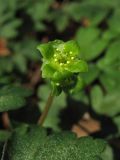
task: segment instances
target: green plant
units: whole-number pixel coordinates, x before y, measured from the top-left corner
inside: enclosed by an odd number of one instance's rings
[[[41,44],[38,48],[40,51],[43,57],[42,74],[43,78],[50,79],[51,83],[53,87],[53,94],[57,94],[61,93],[62,90],[66,91],[68,90],[72,91],[72,88],[76,88],[81,86],[80,82],[81,80],[80,76],[79,78],[79,73],[85,72],[88,70],[86,62],[80,59],[79,60],[79,56],[80,50],[78,44],[74,41],[72,40],[67,42],[59,41],[61,40],[56,40],[45,44]]]
[[[38,126],[33,126],[31,127],[27,125],[23,125],[22,127],[16,129],[16,130],[11,139],[11,140],[8,145],[9,154],[10,160],[23,160],[21,159],[28,160],[34,160],[32,159],[41,160],[65,160],[63,159],[72,160],[89,160],[97,160],[101,159],[100,155],[103,151],[106,145],[104,141],[98,140],[93,140],[92,138],[88,137],[77,139],[75,135],[71,133],[67,132],[63,133],[55,133],[51,135],[47,136],[47,134],[46,130]]]
[[[82,83],[79,73],[84,72],[85,72],[88,70],[86,62],[80,59],[79,60],[79,56],[80,50],[78,44],[74,41],[73,40],[66,42],[64,42],[60,40],[54,40],[56,41],[49,42],[45,44],[40,44],[42,45],[38,46],[38,49],[41,53],[43,57],[42,71],[42,75],[45,79],[46,78],[50,79],[52,86],[52,90],[48,99],[45,110],[40,118],[39,123],[42,124],[43,124],[45,118],[46,118],[49,109],[53,100],[54,95],[58,95],[63,91],[70,92],[68,91],[73,92],[74,90],[78,90],[81,89]]]
[[[100,133],[94,133],[98,137],[107,138],[108,144],[110,141],[111,148],[104,151],[102,155],[102,159],[120,159],[117,155],[117,150],[119,152],[120,122],[120,103],[119,99],[120,85],[120,48],[120,1],[116,0],[112,1],[108,0],[102,0],[98,2],[98,0],[63,0],[35,0],[37,1],[29,0],[24,1],[18,0],[0,0],[0,113],[0,158],[9,160],[6,157],[8,152],[7,141],[11,140],[11,136],[14,132],[15,128],[20,126],[24,122],[29,124],[38,122],[39,114],[40,113],[44,112],[47,97],[52,88],[55,94],[52,106],[43,124],[43,126],[52,130],[57,131],[70,130],[75,125],[79,126],[79,122],[84,118],[84,113],[89,113],[90,117],[94,118],[101,123]],[[80,52],[79,59],[87,61],[89,72],[81,73],[73,73],[73,76],[69,79],[73,78],[75,83],[68,86],[63,84],[60,79],[58,83],[47,75],[43,80],[40,71],[41,63],[43,59],[47,62],[38,52],[40,52],[36,48],[37,44],[55,40],[53,39],[62,39],[66,41],[73,38],[78,44],[80,48]],[[7,114],[10,123],[6,128],[5,118]],[[34,126],[30,126],[24,134],[28,135],[29,129]],[[112,149],[114,145],[114,158],[112,155]],[[20,129],[16,134],[19,136]],[[103,134],[108,131],[107,136]],[[115,129],[114,134],[112,131],[114,127]],[[58,71],[57,66],[54,70]],[[61,86],[57,84],[61,82]],[[32,88],[32,92],[28,88]],[[83,86],[85,87],[81,90],[80,90]],[[117,140],[113,141],[115,137]],[[61,93],[62,90],[66,91]],[[36,135],[36,141],[38,140]],[[9,150],[10,155],[11,150]]]
[[[16,124],[17,128],[14,128],[14,123],[10,122],[8,114],[7,117],[10,124],[8,124],[10,131],[6,131],[0,130],[0,137],[1,145],[4,141],[5,143],[3,147],[1,158],[3,159],[6,151],[7,146],[8,156],[10,160],[30,160],[34,159],[39,160],[49,160],[47,159],[56,160],[62,159],[77,160],[87,160],[89,156],[89,160],[96,160],[101,159],[101,157],[106,145],[105,141],[97,139],[95,140],[90,137],[81,138],[77,139],[77,137],[73,134],[68,132],[54,133],[48,136],[46,129],[42,128],[38,125]],[[78,77],[81,72],[85,72],[88,70],[86,62],[80,59],[79,58],[79,47],[75,41],[71,41],[65,42],[57,40],[55,41],[49,42],[45,44],[41,44],[38,48],[40,50],[43,57],[43,62],[42,69],[44,78],[49,78],[52,84],[52,91],[47,101],[45,109],[42,114],[38,123],[41,125],[43,124],[45,120],[53,100],[54,96],[58,95],[63,91],[69,92],[72,88],[72,93],[77,86],[77,90],[81,88],[81,81],[78,81]],[[4,112],[17,109],[25,105],[25,98],[31,95],[31,90],[26,90],[21,87],[15,86],[14,88],[12,85],[8,86],[1,84],[2,86],[0,93],[0,111]],[[64,82],[67,88],[64,91]],[[57,82],[60,85],[56,85]]]

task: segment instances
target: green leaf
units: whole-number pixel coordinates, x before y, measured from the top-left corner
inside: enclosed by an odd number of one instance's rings
[[[115,117],[113,117],[113,120],[117,127],[119,134],[120,132],[120,116],[119,115]]]
[[[80,2],[71,2],[70,4],[70,2],[65,5],[64,5],[63,9],[66,14],[70,16],[70,18],[74,19],[75,21],[80,22],[80,20],[83,20],[85,18],[89,20],[87,21],[91,22],[89,24],[90,26],[94,26],[100,23],[107,15],[110,8],[106,7],[106,9],[104,5],[99,5],[100,3],[100,1],[98,5],[98,3],[94,3],[90,1],[86,2],[88,1],[84,1]]]
[[[49,11],[51,4],[52,6],[53,0],[49,0],[45,1],[41,0],[43,1],[37,1],[33,4],[32,0],[31,2],[27,2],[27,4],[25,8],[27,13],[31,18],[33,20],[34,24],[36,30],[41,31],[45,30],[46,27],[44,23],[42,22],[47,19],[48,21],[49,19]]]
[[[108,41],[105,40],[101,38],[102,39],[98,39],[91,44],[87,45],[83,48],[81,46],[81,53],[83,53],[83,56],[85,59],[91,61],[89,60],[93,60],[102,54],[102,53],[106,48],[108,44]]]
[[[2,76],[0,79],[0,85],[3,84],[1,85],[8,84],[12,81],[12,78],[8,76]]]
[[[27,89],[19,87],[12,88],[12,86],[10,87],[9,86],[2,88],[0,91],[0,112],[2,112],[12,110],[17,109],[24,106],[26,102],[25,99],[25,97],[27,97],[31,95],[31,91]]]
[[[57,11],[55,11],[53,19],[54,19],[57,30],[60,32],[64,31],[69,24],[69,20],[68,15],[64,15],[66,14],[59,12],[58,14]],[[56,16],[56,14],[57,14],[57,15]],[[58,17],[59,17],[59,18],[58,19]]]
[[[83,46],[85,46],[93,42],[97,39],[100,34],[100,30],[98,28],[92,27],[85,28],[81,27],[82,28],[79,28],[76,34],[76,39],[80,45],[80,47]]]
[[[81,49],[81,56],[82,58],[90,61],[91,60],[93,60],[102,54],[102,53],[108,44],[108,40],[101,37],[100,39],[100,31],[98,29],[91,27],[89,28],[80,28],[77,33],[76,35],[76,39],[79,44],[79,45]]]
[[[98,156],[99,158],[101,153],[104,149],[105,145],[105,143],[99,140],[93,140],[92,138],[88,137],[86,137],[78,139],[73,135],[69,133],[64,133],[62,134],[60,133],[50,136],[45,144],[41,146],[42,147],[42,151],[41,154],[39,151],[39,159],[43,159],[44,160],[48,159],[49,156],[49,160],[62,160],[66,159],[73,160],[88,160],[88,156],[89,158],[89,160],[98,160]],[[47,147],[46,149],[44,148],[42,146],[46,146]],[[48,148],[49,146],[49,150]],[[51,154],[52,153],[54,154]]]
[[[101,69],[107,69],[105,68],[110,67],[112,66],[110,65],[115,66],[116,62],[117,63],[120,65],[119,61],[120,59],[119,48],[120,50],[120,40],[117,40],[112,43],[111,44],[108,49],[104,57],[99,61],[98,62],[98,67]]]
[[[88,1],[90,0],[86,0],[88,4],[89,3],[94,5],[98,5],[104,7],[109,8],[113,7],[114,8],[118,7],[120,3],[119,4],[119,0],[110,1],[108,0],[103,0],[99,1],[99,2],[98,4],[98,0],[92,0]]]
[[[88,97],[83,89],[82,91],[76,92],[74,94],[74,91],[72,95],[71,93],[71,96],[74,100],[82,102],[87,105],[89,105],[89,101]]]
[[[88,72],[87,73],[83,73],[82,76],[84,80],[87,85],[92,83],[94,81],[99,77],[99,72],[100,72],[97,66],[96,65],[91,63],[88,67]]]
[[[1,0],[0,3],[0,37],[3,38],[10,39],[8,38],[13,38],[18,35],[17,29],[21,24],[21,20],[15,17],[16,15],[16,10],[17,6],[16,5],[17,3],[13,0],[11,1],[13,2],[8,1],[7,0],[5,4],[3,0]]]
[[[119,81],[120,83],[120,78],[119,73],[116,73],[116,75],[117,77],[114,76],[105,72],[106,73],[101,74],[99,78],[100,80],[100,81],[108,93],[113,93],[111,92],[119,91],[120,90],[120,86]],[[114,70],[113,73],[115,72]]]
[[[120,88],[119,82],[120,80],[120,73],[119,75],[120,71],[119,69],[120,65],[120,56],[119,51],[120,47],[119,43],[120,45],[120,40],[115,40],[115,41],[111,43],[104,57],[100,59],[97,63],[97,67],[102,71],[102,74],[100,76],[100,80],[103,85],[108,92],[113,92],[115,90],[119,90]]]
[[[0,96],[0,112],[4,112],[5,111],[17,109],[25,105],[25,100],[20,97],[16,95],[5,95],[7,96],[3,95],[5,96]]]
[[[15,67],[23,73],[26,73],[27,71],[27,61],[24,55],[20,54],[15,54],[13,58],[14,64]]]
[[[17,36],[18,33],[16,29],[17,28],[20,26],[21,22],[20,20],[12,20],[14,21],[9,21],[6,26],[5,24],[1,29],[0,32],[0,36],[4,38],[15,38],[13,37]]]
[[[108,22],[109,28],[112,30],[118,32],[116,33],[120,33],[120,9],[118,9],[120,8],[116,9],[109,19]]]
[[[10,45],[12,46],[10,47],[14,49],[14,51],[15,55],[12,57],[15,59],[14,57],[17,53],[18,54],[24,58],[25,58],[27,62],[29,60],[36,61],[40,61],[41,57],[38,53],[37,49],[36,51],[36,45],[37,47],[38,43],[35,39],[27,38],[25,38],[25,39],[15,44],[14,43],[13,41]]]
[[[7,73],[11,73],[13,69],[13,62],[11,58],[5,57],[7,58],[0,58],[0,74]]]
[[[101,105],[103,101],[104,95],[103,97],[103,93],[100,87],[98,86],[94,86],[92,89],[91,94],[91,98],[92,106],[95,111],[99,113],[101,112]]]
[[[108,29],[104,32],[103,33],[102,37],[107,40],[111,40],[116,38],[119,37],[119,34],[115,31]]]
[[[1,88],[0,92],[0,96],[8,94],[14,94],[15,95],[27,97],[31,95],[32,94],[32,90],[19,86],[13,86],[15,85],[8,86],[10,85],[7,86],[6,86],[2,88]]]
[[[35,126],[36,127],[28,127],[25,132],[19,133],[18,132],[14,133],[11,139],[8,144],[8,151],[9,159],[12,160],[34,160],[32,159],[39,160],[66,160],[84,160],[82,159],[87,160],[89,156],[89,160],[99,160],[100,158],[101,153],[103,152],[106,145],[107,144],[103,141],[98,139],[94,140],[93,138],[89,137],[85,137],[77,139],[75,135],[71,133],[67,132],[59,133],[54,133],[51,135],[47,136],[45,130],[39,127]]]
[[[2,130],[0,130],[0,142],[3,142],[9,139],[11,135],[12,134],[8,131]]]
[[[38,154],[35,153],[39,152],[40,147],[42,143],[43,143],[46,136],[46,134],[45,130],[40,127],[34,127],[34,125],[31,129],[29,126],[23,126],[19,128],[18,128],[14,134],[13,132],[12,138],[9,145],[8,144],[9,156],[10,160],[30,160],[37,159],[35,160],[39,159],[37,157]]]
[[[99,88],[101,87],[96,86],[92,89],[91,93],[91,97],[92,105],[93,108],[97,113],[107,115],[112,117],[116,115],[116,114],[120,112],[120,104],[119,91],[117,92],[118,91],[110,93],[104,96],[101,89]]]
[[[46,127],[53,128],[51,129],[55,130],[59,131],[60,129],[58,125],[60,121],[59,116],[60,111],[66,107],[66,95],[63,93],[61,94],[57,97],[55,97],[53,103],[46,119],[45,118],[44,126]],[[40,87],[38,91],[38,97],[40,98],[39,107],[41,111],[43,111],[46,103],[47,97],[48,99],[48,95],[50,92],[50,87],[48,85],[44,85]]]
[[[102,152],[102,157],[101,155],[102,160],[106,160],[106,159],[110,160],[114,160],[114,157],[112,147],[109,145],[107,145],[103,153]]]

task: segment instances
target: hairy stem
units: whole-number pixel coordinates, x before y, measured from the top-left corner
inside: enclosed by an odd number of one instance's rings
[[[47,116],[53,101],[54,97],[52,93],[53,92],[51,92],[46,103],[45,108],[43,112],[38,121],[38,125],[39,124],[42,126]]]

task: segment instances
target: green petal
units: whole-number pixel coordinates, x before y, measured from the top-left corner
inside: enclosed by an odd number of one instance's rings
[[[55,69],[52,67],[50,66],[52,65],[46,64],[44,65],[43,65],[41,69],[42,71],[42,77],[45,78],[52,78],[53,74],[55,73]]]
[[[48,60],[52,58],[54,53],[54,50],[51,44],[52,43],[47,43],[45,44],[41,44],[36,48],[42,53],[40,54],[44,57],[43,58]]]
[[[71,52],[72,54],[72,56],[76,56],[80,54],[80,48],[77,42],[73,40],[67,42],[65,42],[64,47],[65,48],[64,51],[67,52]]]
[[[89,71],[88,70],[88,66],[86,62],[82,60],[77,60],[79,61],[76,61],[72,63],[70,63],[69,67],[68,65],[68,70],[74,73],[85,72]]]

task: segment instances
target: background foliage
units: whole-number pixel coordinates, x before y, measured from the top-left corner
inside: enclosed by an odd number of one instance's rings
[[[1,128],[0,133],[0,150],[2,155],[4,142],[10,137],[11,132],[3,130],[6,128],[3,116],[6,111],[8,111],[11,121],[11,125],[13,129],[24,123],[35,124],[39,116],[39,113],[43,110],[46,99],[49,93],[50,86],[48,86],[46,81],[41,78],[40,68],[41,64],[41,57],[36,48],[39,43],[46,42],[50,40],[59,39],[66,41],[74,38],[80,46],[81,50],[81,57],[87,61],[89,66],[89,72],[82,75],[85,81],[85,86],[83,90],[71,95],[62,94],[55,100],[52,108],[45,122],[44,126],[50,128],[50,130],[59,131],[64,129],[67,130],[73,126],[68,123],[66,128],[66,121],[73,120],[72,123],[77,123],[82,117],[84,112],[88,112],[94,118],[101,122],[102,126],[101,131],[92,135],[92,136],[106,139],[110,145],[104,154],[103,159],[113,159],[117,160],[120,159],[119,155],[120,143],[119,139],[120,137],[120,63],[120,1],[116,0],[112,1],[108,0],[102,0],[98,2],[98,0],[35,0],[37,1],[29,0],[24,1],[18,0],[0,0],[0,113]],[[69,114],[71,109],[70,101],[77,110],[76,101],[79,105],[80,114],[76,113]],[[25,130],[23,126],[23,132],[20,136],[25,136]],[[49,138],[48,143],[52,140],[54,136]],[[76,119],[76,115],[78,115],[78,119]],[[112,150],[114,151],[114,155],[112,154]],[[15,160],[14,156],[11,160]],[[109,154],[112,157],[108,158]]]

